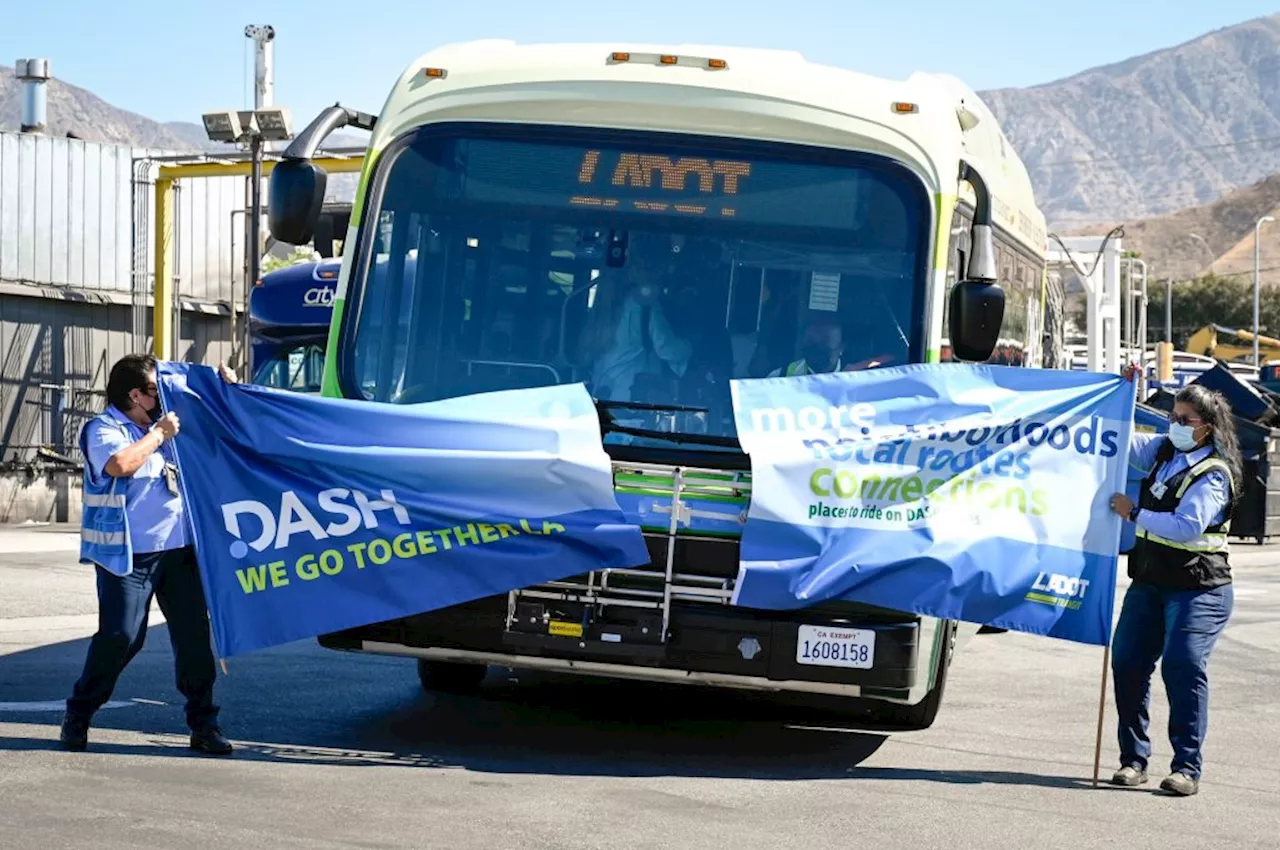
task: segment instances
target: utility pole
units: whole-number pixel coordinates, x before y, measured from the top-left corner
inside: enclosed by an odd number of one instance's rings
[[[1253,307],[1253,342],[1252,349],[1253,363],[1256,368],[1260,368],[1259,341],[1258,343],[1259,327],[1260,295],[1260,229],[1262,224],[1266,222],[1274,222],[1274,218],[1270,215],[1261,217],[1255,224],[1254,278]]]
[[[243,350],[247,365],[250,345],[248,322],[250,292],[261,276],[260,270],[263,244],[261,223],[263,139],[260,134],[254,133],[249,139],[251,158],[251,193],[248,219],[246,247],[249,261],[244,297],[244,335]],[[248,25],[245,29],[245,36],[255,42],[255,89],[254,112],[273,105],[274,93],[274,66],[273,45],[275,34],[273,26]]]

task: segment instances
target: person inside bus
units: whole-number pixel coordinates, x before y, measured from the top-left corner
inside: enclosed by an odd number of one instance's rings
[[[808,321],[802,333],[799,358],[770,372],[767,377],[793,376],[835,372],[843,369],[842,359],[844,351],[843,330],[838,320],[833,315],[818,315]]]
[[[613,270],[599,279],[597,291],[584,332],[581,349],[584,362],[589,364],[594,394],[597,398],[618,401],[635,400],[636,383],[639,376],[682,377],[688,368],[693,349],[690,342],[676,334],[667,320],[660,298],[663,275],[655,263],[633,263],[620,272]]]
[[[1121,765],[1111,782],[1130,787],[1146,783],[1151,744],[1148,734],[1150,679],[1159,659],[1169,706],[1168,734],[1173,750],[1170,774],[1161,782],[1161,790],[1180,797],[1197,794],[1202,770],[1202,749],[1208,725],[1209,696],[1207,670],[1209,658],[1234,608],[1226,531],[1239,494],[1242,463],[1230,407],[1220,393],[1193,384],[1176,394],[1168,435],[1132,433],[1129,462],[1146,473],[1137,505],[1122,492],[1110,497],[1111,510],[1137,525],[1137,539],[1127,561],[1131,580],[1114,633],[1112,661]],[[1126,374],[1133,381],[1137,367],[1128,367]]]
[[[812,311],[802,333],[799,358],[773,370],[767,377],[802,375],[841,371],[857,371],[901,363],[906,344],[901,338],[902,330],[892,310],[880,293],[878,280],[845,274],[840,295],[847,304],[843,318],[840,314]],[[858,292],[857,305],[852,305],[854,292]]]

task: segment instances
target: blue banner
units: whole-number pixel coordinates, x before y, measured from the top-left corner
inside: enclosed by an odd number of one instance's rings
[[[163,406],[179,415],[181,431],[175,442],[185,505],[193,529],[217,647],[224,657],[330,632],[424,612],[600,568],[638,566],[649,561],[640,529],[626,522],[614,496],[611,464],[603,448],[596,409],[582,385],[499,392],[409,406],[320,398],[255,386],[227,384],[208,367],[162,362],[159,373]]]
[[[1108,509],[1109,496],[1124,491],[1136,385],[1120,377],[1067,371],[938,364],[810,376],[734,381],[732,389],[738,436],[751,459],[753,496],[744,528],[735,604],[766,609],[794,609],[838,599],[1101,645],[1109,641],[1114,601],[1121,519]]]

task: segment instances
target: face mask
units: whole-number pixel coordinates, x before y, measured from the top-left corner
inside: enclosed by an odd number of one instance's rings
[[[820,372],[831,371],[835,364],[835,358],[830,350],[823,346],[817,345],[810,345],[802,349],[802,355],[805,361],[814,372]]]
[[[153,406],[148,410],[144,411],[151,422],[154,423],[158,421],[162,418],[163,414],[157,397],[152,396]]]
[[[1198,442],[1194,435],[1195,428],[1189,425],[1175,423],[1170,425],[1169,436],[1175,448],[1181,451],[1189,451],[1195,448]]]

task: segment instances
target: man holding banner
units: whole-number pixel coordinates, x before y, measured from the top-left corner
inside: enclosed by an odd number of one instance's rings
[[[80,561],[96,565],[100,625],[90,644],[81,677],[74,687],[61,728],[61,744],[75,752],[86,748],[91,717],[110,698],[120,674],[145,643],[151,598],[156,596],[167,622],[175,657],[177,687],[185,697],[191,749],[218,755],[230,754],[233,747],[215,724],[219,709],[212,699],[216,673],[210,638],[208,614],[189,525],[180,490],[172,442],[179,430],[178,415],[161,411],[154,356],[129,354],[112,366],[107,385],[108,407],[81,430],[80,447],[85,461]],[[224,365],[219,368],[224,380],[236,382],[236,375]]]

